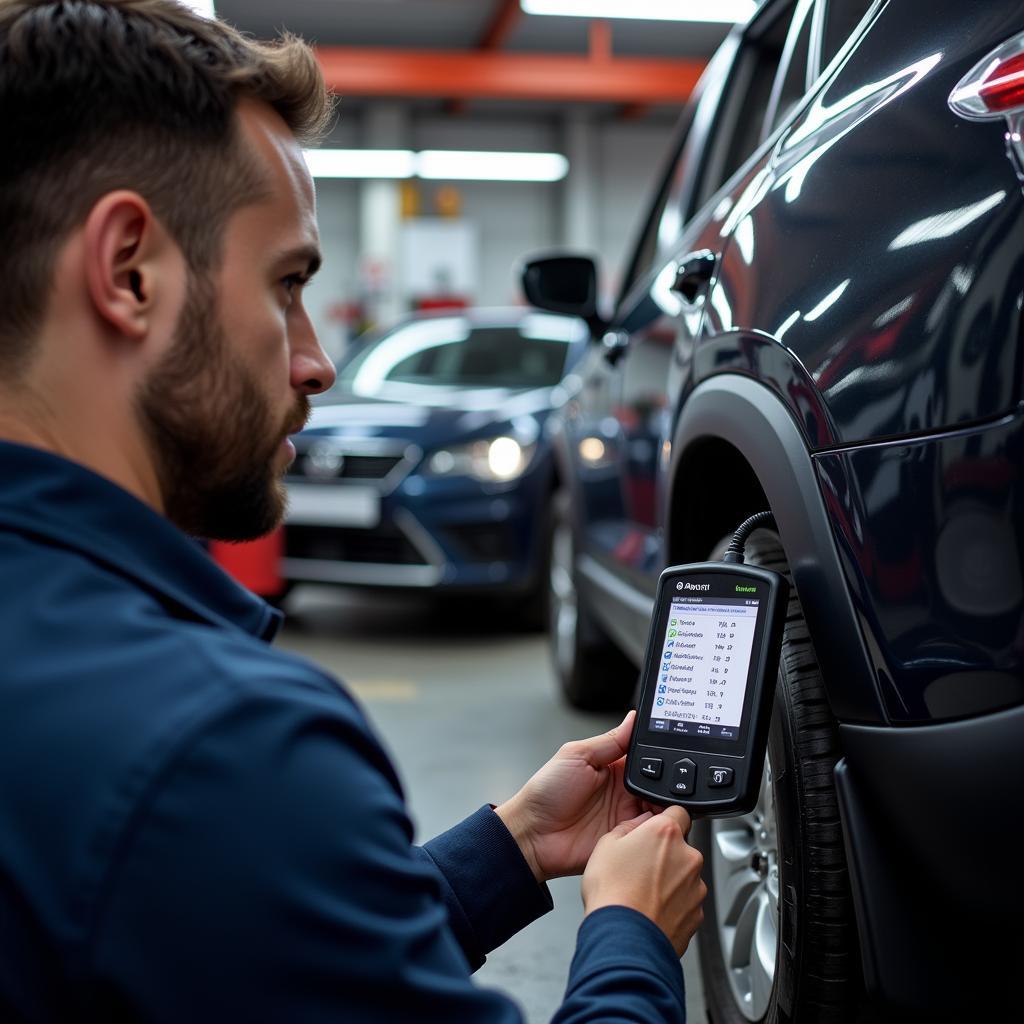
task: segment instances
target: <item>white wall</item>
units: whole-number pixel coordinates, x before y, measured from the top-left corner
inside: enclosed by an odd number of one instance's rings
[[[521,294],[515,268],[521,259],[530,252],[555,246],[560,243],[559,218],[559,186],[548,184],[496,183],[467,182],[459,186],[463,201],[463,215],[478,225],[480,263],[479,274],[479,290],[475,300],[480,305],[501,305],[519,303]]]
[[[323,344],[332,357],[339,355],[344,341],[343,326],[331,317],[332,308],[355,299],[359,291],[359,216],[360,182],[347,180],[323,180],[317,182],[317,207],[323,257],[323,267],[306,290],[305,302]]]
[[[550,184],[467,182],[452,183],[461,195],[462,216],[476,224],[479,242],[479,287],[471,301],[481,305],[504,305],[520,300],[515,268],[525,254],[550,247],[570,247],[579,240],[566,236],[580,220],[579,202],[570,217],[566,198],[575,178],[573,174],[565,182]],[[591,122],[593,166],[589,170],[586,203],[592,207],[593,227],[587,239],[602,265],[602,291],[613,294],[673,132],[670,125],[641,122],[595,121]],[[360,297],[360,182],[332,180],[318,182],[318,207],[325,266],[307,292],[307,304],[320,335],[333,353],[339,348],[343,328],[330,317],[331,308]],[[526,119],[440,118],[409,115],[407,120],[408,148],[418,149],[538,150],[568,152],[568,129],[561,117]],[[363,144],[359,125],[350,119],[338,125],[328,145],[347,146]],[[432,199],[441,182],[420,182],[424,214],[433,214]]]

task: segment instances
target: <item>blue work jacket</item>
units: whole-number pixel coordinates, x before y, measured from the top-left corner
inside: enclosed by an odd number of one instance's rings
[[[0,443],[0,1021],[205,1022],[510,1022],[522,1019],[511,998],[474,985],[469,977],[487,953],[552,905],[498,817],[487,807],[421,848],[416,847],[396,772],[359,707],[339,683],[310,661],[269,647],[280,615],[222,573],[201,548],[146,505],[101,476],[51,453]],[[682,972],[668,940],[636,911],[614,906],[585,918],[558,1021],[683,1021]]]

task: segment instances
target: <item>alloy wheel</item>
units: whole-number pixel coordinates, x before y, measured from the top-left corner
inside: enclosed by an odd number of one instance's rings
[[[571,527],[568,523],[559,521],[553,527],[550,567],[550,596],[552,641],[558,666],[564,676],[571,673],[575,656],[575,640],[578,621],[578,601],[573,576],[574,544]]]
[[[750,813],[738,818],[712,821],[710,845],[719,943],[729,983],[736,1005],[747,1020],[756,1021],[763,1017],[768,1007],[774,981],[779,939],[779,868],[778,843],[770,761],[767,756],[757,805]]]

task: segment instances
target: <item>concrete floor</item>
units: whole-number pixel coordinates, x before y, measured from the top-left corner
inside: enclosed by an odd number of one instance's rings
[[[499,803],[514,792],[565,740],[594,734],[617,724],[614,717],[573,712],[557,697],[542,635],[522,633],[501,611],[475,602],[453,604],[428,597],[414,599],[325,588],[298,588],[287,602],[288,623],[277,644],[312,658],[346,681],[362,700],[399,768],[419,840],[430,838],[485,803]],[[548,1022],[561,1001],[582,913],[578,878],[553,881],[554,910],[494,952],[476,976],[477,983],[502,989],[517,1000],[530,1024]],[[688,1015],[694,1024],[705,1020],[695,942],[684,958]]]

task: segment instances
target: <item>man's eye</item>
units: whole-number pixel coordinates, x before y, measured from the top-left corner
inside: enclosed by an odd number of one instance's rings
[[[294,274],[286,276],[282,279],[281,283],[289,295],[292,296],[296,289],[300,289],[308,283],[309,277],[302,274]]]

